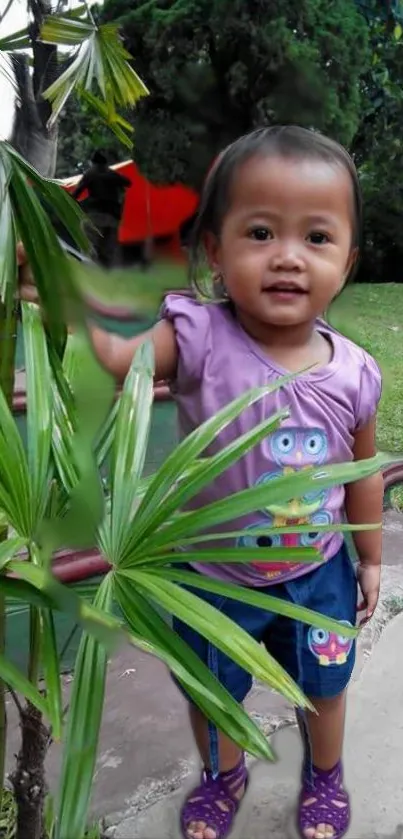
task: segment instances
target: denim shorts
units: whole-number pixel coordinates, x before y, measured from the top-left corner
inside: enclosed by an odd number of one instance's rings
[[[351,639],[295,621],[238,601],[191,587],[191,591],[233,620],[259,642],[263,643],[269,652],[298,684],[305,694],[312,698],[335,697],[345,689],[351,677],[355,661],[355,642]],[[344,544],[335,556],[319,567],[294,580],[259,589],[259,591],[305,607],[352,626],[356,626],[357,598],[357,582],[355,572],[347,549]],[[252,687],[252,676],[192,629],[175,618],[173,627],[184,641],[192,648],[238,702],[242,702]]]

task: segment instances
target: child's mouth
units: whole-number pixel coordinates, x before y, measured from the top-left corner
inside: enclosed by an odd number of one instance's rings
[[[264,292],[269,294],[273,297],[283,300],[291,300],[301,296],[307,294],[306,290],[295,284],[278,283],[270,286],[264,289]]]

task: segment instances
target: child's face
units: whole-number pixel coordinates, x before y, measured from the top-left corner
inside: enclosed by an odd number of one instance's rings
[[[343,286],[356,256],[353,246],[353,192],[350,177],[342,167],[315,160],[292,160],[279,157],[256,157],[245,163],[236,174],[231,193],[231,203],[225,216],[219,240],[211,239],[206,243],[212,269],[222,274],[227,291],[239,314],[262,324],[289,327],[311,322],[324,311]]]

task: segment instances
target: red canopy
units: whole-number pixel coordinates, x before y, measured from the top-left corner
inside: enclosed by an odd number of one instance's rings
[[[129,244],[151,238],[177,235],[181,224],[195,213],[198,203],[198,195],[192,190],[180,185],[168,186],[155,186],[142,176],[132,160],[111,167],[131,180],[131,187],[127,190],[121,225],[119,232],[119,239],[122,244]],[[78,176],[62,181],[61,185],[69,191],[73,190],[81,177]],[[87,196],[84,192],[82,199]]]

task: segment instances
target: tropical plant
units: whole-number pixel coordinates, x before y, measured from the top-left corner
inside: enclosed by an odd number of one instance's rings
[[[55,10],[51,0],[28,0],[27,6],[29,19],[28,27],[0,39],[0,50],[9,54],[11,61],[6,74],[14,79],[17,97],[17,109],[11,143],[44,176],[53,177],[56,169],[57,139],[57,126],[58,118],[69,96],[73,93],[107,125],[123,144],[132,147],[132,128],[120,111],[134,107],[139,98],[147,94],[147,89],[129,62],[130,56],[124,48],[115,24],[98,25],[88,3],[71,8],[62,14]],[[10,0],[0,18],[0,23],[5,21],[8,13],[18,0]],[[58,10],[69,4],[58,3]]]
[[[80,211],[57,185],[44,180],[12,147],[0,142],[0,329],[2,348],[0,363],[0,398],[7,435],[14,444],[18,478],[11,487],[10,464],[2,460],[1,531],[3,566],[25,547],[30,561],[21,564],[18,590],[30,605],[31,624],[28,673],[15,684],[28,701],[24,708],[14,693],[21,714],[22,740],[13,781],[17,804],[17,836],[41,839],[43,831],[44,757],[47,736],[42,717],[48,706],[37,686],[41,664],[52,686],[49,717],[58,737],[63,722],[56,718],[60,696],[59,669],[51,614],[46,610],[36,589],[49,597],[52,589],[57,595],[55,608],[72,609],[82,621],[88,609],[70,598],[68,590],[56,586],[50,568],[53,547],[58,541],[56,521],[58,490],[53,480],[50,448],[53,407],[41,376],[57,375],[57,365],[66,341],[65,319],[74,322],[85,343],[85,316],[73,262],[67,259],[43,206],[50,206],[80,249],[87,250]],[[41,170],[53,174],[57,118],[68,96],[75,91],[98,112],[122,141],[129,143],[125,122],[117,112],[118,107],[131,105],[147,90],[129,64],[115,26],[98,27],[86,5],[69,15],[51,15],[52,7],[48,0],[33,0],[27,4],[31,18],[28,28],[1,40],[0,51],[11,54],[20,100],[14,141]],[[47,323],[47,342],[30,328],[28,309],[24,317],[26,356],[36,352],[36,379],[28,377],[28,450],[26,454],[10,413],[13,394],[16,325],[18,316],[16,301],[17,271],[16,251],[17,237],[24,243],[34,274]],[[69,499],[76,537],[93,540],[103,503],[100,480],[92,450],[92,432],[113,398],[113,385],[103,378],[87,419],[83,415],[76,440],[79,459],[77,495]],[[3,791],[6,727],[4,688],[11,683],[6,673],[14,672],[5,662],[0,683],[0,799]],[[6,627],[6,588],[9,592],[10,579],[0,587],[0,656],[4,658]],[[57,46],[71,48],[61,65],[57,64]],[[0,18],[2,23],[12,4],[10,0]],[[63,533],[70,515],[58,525]],[[2,62],[1,69],[10,75],[10,67]],[[96,374],[87,381],[101,382]],[[7,457],[5,439],[3,457]],[[138,287],[145,287],[140,277]]]

